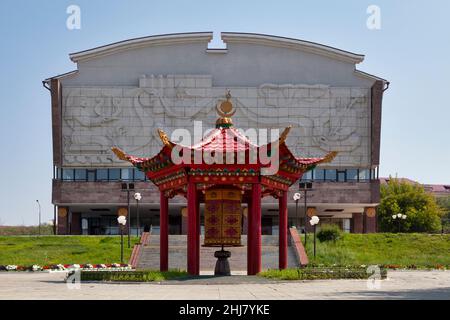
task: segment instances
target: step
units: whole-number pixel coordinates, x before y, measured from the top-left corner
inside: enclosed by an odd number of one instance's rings
[[[169,269],[187,269],[187,235],[169,235]],[[278,236],[274,236],[262,235],[262,270],[270,269],[274,269],[278,268],[279,251],[278,244]],[[149,241],[149,245],[142,248],[142,252],[138,264],[138,269],[159,269],[159,235],[151,235]],[[247,248],[246,243],[247,237],[243,234],[242,239],[243,246],[239,247],[226,247],[226,249],[232,253],[229,259],[230,267],[232,271],[247,271]],[[214,252],[221,249],[215,247],[200,247],[200,271],[213,271],[217,260],[214,256]],[[293,247],[288,246],[288,267],[297,267],[298,265],[296,256]],[[200,242],[203,243],[203,235]]]
[[[261,246],[278,246],[279,242],[279,238],[278,235],[261,235]],[[169,246],[184,246],[187,242],[187,235],[169,235]],[[160,242],[160,235],[151,235],[148,241],[148,245],[153,246],[159,246]],[[247,236],[242,234],[241,239],[241,244],[245,246],[247,243]],[[203,243],[204,237],[202,234],[200,238],[201,243]]]

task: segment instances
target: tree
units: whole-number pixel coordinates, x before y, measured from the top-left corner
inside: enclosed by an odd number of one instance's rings
[[[442,231],[446,233],[450,233],[450,196],[446,197],[443,197],[437,198],[437,202],[440,207],[442,208],[444,213],[442,217]]]
[[[381,201],[378,210],[378,219],[380,231],[385,232],[400,232],[441,232],[441,217],[443,213],[442,209],[437,203],[433,195],[426,193],[422,185],[415,183],[410,183],[394,178],[390,178],[387,184],[381,186]],[[404,220],[393,219],[392,215],[402,214],[408,217]]]

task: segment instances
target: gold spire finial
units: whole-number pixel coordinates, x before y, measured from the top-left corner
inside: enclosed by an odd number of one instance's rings
[[[230,90],[227,90],[226,96],[226,100],[221,102],[219,107],[219,103],[216,107],[217,112],[220,117],[216,122],[216,126],[219,127],[227,127],[232,126],[232,122],[231,117],[235,114],[236,110],[237,109],[233,109],[233,105],[231,99],[232,98]]]

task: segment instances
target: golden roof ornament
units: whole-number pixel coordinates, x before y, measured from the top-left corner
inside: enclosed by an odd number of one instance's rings
[[[171,147],[171,144],[169,139],[166,133],[161,129],[157,129],[157,131],[161,140],[163,144],[164,145],[170,147]]]
[[[220,117],[216,122],[216,127],[219,128],[227,128],[232,126],[233,125],[231,117],[236,113],[236,109],[233,108],[233,105],[231,99],[231,94],[230,90],[228,90],[226,96],[226,100],[221,102],[219,107],[219,103],[216,107],[217,112]]]

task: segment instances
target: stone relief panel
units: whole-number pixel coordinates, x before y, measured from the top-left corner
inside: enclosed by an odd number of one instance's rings
[[[237,112],[233,118],[235,126],[243,129],[254,128],[283,128],[289,125],[294,126],[286,142],[296,155],[306,157],[322,156],[327,151],[339,151],[338,157],[333,161],[332,166],[369,166],[370,128],[370,88],[347,88],[322,85],[282,84],[263,84],[258,87],[214,87],[211,75],[149,75],[139,78],[139,87],[63,87],[63,157],[65,166],[123,166],[124,164],[113,156],[110,150],[110,146],[117,146],[137,156],[152,156],[158,152],[162,146],[156,128],[162,128],[169,134],[176,129],[183,128],[193,131],[193,120],[203,121],[203,130],[213,128],[217,117],[215,107],[219,101],[223,100],[226,90],[230,89]]]

